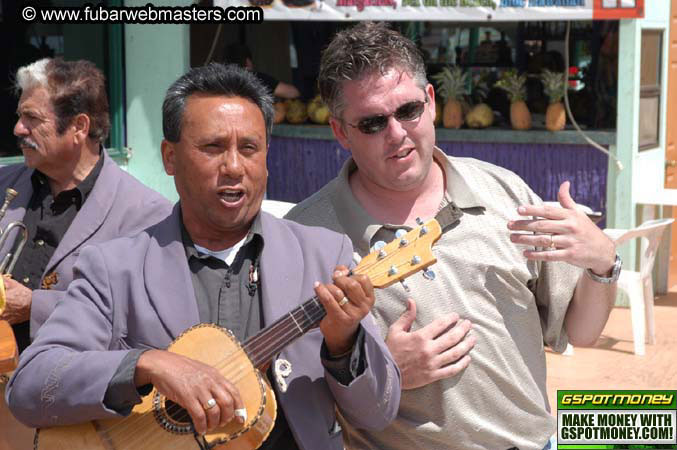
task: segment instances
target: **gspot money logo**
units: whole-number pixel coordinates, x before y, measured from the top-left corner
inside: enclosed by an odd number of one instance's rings
[[[557,449],[677,449],[677,391],[660,390],[652,391],[635,390],[631,391],[608,391],[596,390],[570,391],[558,390],[558,420]]]

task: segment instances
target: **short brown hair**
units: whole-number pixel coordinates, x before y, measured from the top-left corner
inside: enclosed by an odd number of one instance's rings
[[[396,31],[390,29],[385,23],[362,22],[355,26],[339,32],[322,54],[318,79],[319,90],[323,100],[328,106],[335,117],[340,117],[344,107],[342,96],[342,82],[362,79],[375,73],[385,74],[393,67],[407,72],[421,89],[425,89],[427,82],[424,62],[421,53],[414,43]]]
[[[59,134],[63,133],[76,115],[85,114],[90,118],[89,138],[102,144],[108,136],[110,129],[109,106],[106,91],[105,78],[102,72],[91,62],[85,60],[71,61],[66,61],[60,58],[39,60],[29,65],[20,68],[17,72],[15,87],[18,92],[37,86],[45,88],[49,93],[52,106],[56,116],[56,129]]]

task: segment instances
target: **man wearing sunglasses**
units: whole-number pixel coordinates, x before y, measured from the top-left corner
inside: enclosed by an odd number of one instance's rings
[[[416,227],[416,219],[437,218],[444,233],[433,249],[438,262],[431,273],[416,274],[407,280],[409,293],[399,284],[377,292],[373,312],[389,347],[402,372],[402,396],[397,419],[382,432],[357,430],[344,423],[347,449],[387,449],[548,449],[556,426],[547,402],[544,342],[557,351],[564,351],[568,341],[577,346],[593,345],[605,325],[615,294],[614,282],[619,270],[614,245],[584,214],[578,212],[564,182],[559,195],[562,208],[548,208],[517,175],[482,161],[448,156],[435,146],[435,91],[426,78],[424,62],[413,43],[382,24],[364,23],[338,33],[323,54],[318,82],[322,96],[332,114],[330,124],[338,142],[352,154],[336,178],[288,213],[288,218],[346,233],[352,240],[355,249],[362,257],[379,241],[392,241],[398,229]]]

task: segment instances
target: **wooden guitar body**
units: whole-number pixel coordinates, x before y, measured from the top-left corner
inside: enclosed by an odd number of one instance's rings
[[[175,340],[167,350],[187,356],[219,369],[224,376],[238,388],[247,410],[247,422],[241,425],[235,421],[207,433],[204,438],[209,448],[228,450],[249,450],[258,448],[272,430],[276,415],[276,403],[274,394],[265,379],[254,366],[240,344],[227,330],[211,324],[202,324],[189,329]],[[36,435],[35,449],[43,450],[148,450],[199,449],[187,412],[174,403],[169,401],[155,389],[134,408],[128,417],[116,419],[98,420],[83,424],[48,428],[39,430]]]

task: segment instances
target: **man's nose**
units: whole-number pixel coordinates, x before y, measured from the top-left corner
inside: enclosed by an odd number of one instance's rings
[[[220,174],[228,177],[235,178],[241,177],[243,173],[243,165],[241,160],[242,156],[237,149],[229,149],[223,153],[223,157],[221,161],[220,168]]]
[[[13,131],[14,135],[18,137],[21,136],[26,136],[30,134],[30,132],[26,126],[24,125],[23,121],[20,117],[16,123]]]
[[[397,120],[393,115],[388,118],[388,123],[385,130],[388,142],[394,144],[398,144],[402,142],[406,136],[407,132],[403,125],[403,123]]]

